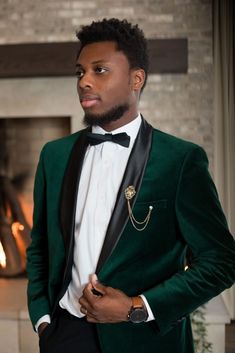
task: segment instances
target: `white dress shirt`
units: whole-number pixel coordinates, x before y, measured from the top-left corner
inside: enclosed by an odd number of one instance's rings
[[[130,137],[130,144],[128,148],[112,142],[107,141],[94,146],[89,145],[85,154],[79,185],[77,197],[74,238],[75,236],[74,249],[74,261],[72,269],[72,276],[71,281],[64,295],[60,300],[59,305],[73,315],[79,317],[85,316],[80,310],[80,305],[78,301],[82,294],[84,287],[89,281],[91,275],[95,273],[96,268],[108,226],[115,204],[117,195],[131,151],[141,124],[141,117],[140,114],[135,119],[126,125],[108,133],[117,133],[126,132]],[[145,297],[142,295],[144,301],[148,311],[149,316],[148,321],[154,319],[154,317]],[[104,134],[108,132],[95,125],[92,129],[93,133]],[[36,329],[43,321],[50,322],[50,315],[45,315],[37,322]]]

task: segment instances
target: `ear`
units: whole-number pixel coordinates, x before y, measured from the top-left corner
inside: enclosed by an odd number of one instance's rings
[[[133,90],[138,91],[140,91],[142,87],[144,84],[146,77],[145,71],[142,69],[133,69],[132,72],[132,86]]]

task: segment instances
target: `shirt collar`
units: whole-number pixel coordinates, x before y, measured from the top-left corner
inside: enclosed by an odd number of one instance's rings
[[[137,117],[129,123],[120,127],[121,128],[116,129],[112,131],[108,132],[102,128],[98,126],[93,126],[92,129],[92,133],[104,134],[109,133],[115,134],[125,132],[126,132],[130,137],[132,143],[135,139],[138,133],[141,123],[141,117],[140,112]]]

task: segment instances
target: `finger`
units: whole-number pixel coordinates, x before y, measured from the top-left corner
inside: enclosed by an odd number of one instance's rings
[[[92,305],[84,298],[84,297],[83,295],[80,299],[79,297],[80,311],[85,315],[89,314],[87,313],[92,313],[93,311]]]
[[[83,294],[82,298],[81,296],[78,301],[82,308],[83,307],[88,309],[89,305],[89,303]]]
[[[98,282],[98,278],[96,274],[95,273],[91,275],[90,278],[90,282],[92,285],[92,290],[91,290],[94,295],[99,297],[102,296],[103,296],[103,292],[102,291],[98,291],[95,287],[96,286]]]
[[[91,275],[90,276],[90,282],[92,283],[98,281],[98,278],[96,274],[95,273]]]
[[[91,283],[90,283],[87,285],[86,286],[83,291],[83,296],[81,298],[82,300],[86,300],[87,302],[92,303],[94,299],[94,297],[92,293],[92,289],[93,287]]]
[[[80,309],[81,312],[86,316],[88,313],[88,311],[85,307],[81,306]]]
[[[92,279],[91,284],[93,289],[95,289],[96,295],[105,295],[106,291],[106,289],[107,287],[101,284],[98,280]],[[94,295],[94,290],[93,293]]]
[[[86,318],[87,321],[91,323],[99,323],[101,322],[94,317],[90,315],[87,315]]]
[[[79,299],[79,302],[82,306],[87,308],[89,312],[93,312],[97,310],[97,299],[99,300],[101,297],[93,292],[94,289],[92,285],[90,284],[88,285],[87,285],[83,292],[83,296]]]
[[[90,283],[84,288],[83,292],[83,296],[85,299],[86,300],[92,305],[97,298],[97,296],[103,296],[103,292],[101,292],[95,289],[91,283]]]

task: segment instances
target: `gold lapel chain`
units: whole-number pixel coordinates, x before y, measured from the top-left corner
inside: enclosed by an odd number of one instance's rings
[[[138,231],[143,231],[147,226],[149,222],[152,210],[153,210],[153,206],[149,206],[149,210],[147,215],[145,219],[142,221],[137,221],[134,216],[131,208],[130,201],[135,195],[136,193],[134,186],[128,186],[125,190],[125,197],[127,200],[128,211],[130,220],[134,228]],[[141,228],[138,228],[137,225],[145,225]]]

